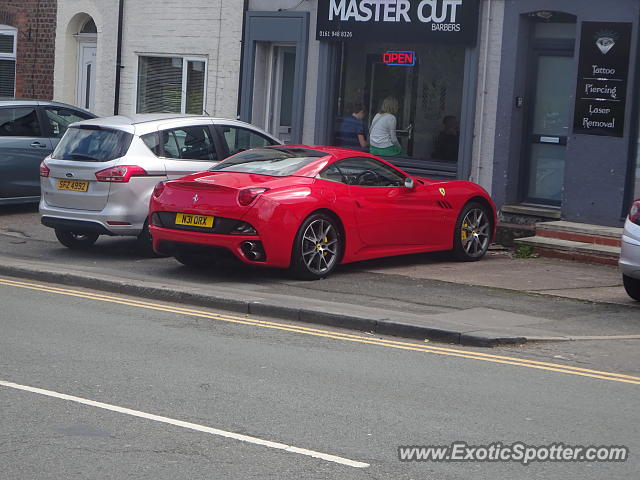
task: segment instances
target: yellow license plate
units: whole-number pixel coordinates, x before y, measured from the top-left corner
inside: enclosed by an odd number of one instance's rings
[[[57,189],[62,190],[66,190],[82,192],[88,192],[89,182],[87,181],[69,180],[59,179],[57,185]]]
[[[197,215],[193,214],[177,213],[175,223],[179,225],[194,226],[198,227],[211,228],[213,227],[214,217],[212,216]]]

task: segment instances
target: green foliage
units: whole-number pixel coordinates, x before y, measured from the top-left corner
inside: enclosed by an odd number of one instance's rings
[[[520,245],[516,247],[514,254],[514,258],[524,258],[526,259],[531,258],[538,258],[539,255],[533,252],[533,247],[524,245]]]

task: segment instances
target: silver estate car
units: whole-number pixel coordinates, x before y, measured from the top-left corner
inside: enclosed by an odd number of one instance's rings
[[[621,253],[619,262],[619,266],[622,273],[624,286],[626,291],[631,298],[640,301],[640,200],[636,200],[633,204],[627,217],[624,226],[621,244]]]
[[[237,120],[174,114],[141,114],[130,116],[117,116],[88,120],[71,124],[53,153],[43,161],[40,168],[41,186],[40,217],[43,224],[54,229],[57,238],[64,245],[73,249],[90,247],[102,235],[138,236],[141,248],[150,249],[147,221],[149,199],[156,183],[207,169],[228,156],[250,148],[282,143],[277,139],[252,125]]]

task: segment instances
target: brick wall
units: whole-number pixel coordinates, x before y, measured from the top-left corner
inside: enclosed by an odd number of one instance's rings
[[[16,89],[16,97],[48,100],[53,98],[53,79],[57,0],[0,0],[0,24],[7,25],[17,28]]]

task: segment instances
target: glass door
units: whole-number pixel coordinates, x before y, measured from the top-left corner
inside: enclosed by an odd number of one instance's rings
[[[268,131],[280,139],[285,143],[291,143],[293,104],[296,54],[295,47],[274,45],[271,52],[271,72],[269,93],[270,99],[268,107]]]
[[[399,104],[399,111],[397,117],[397,136],[405,153],[409,156],[413,156],[413,132],[416,96],[415,91],[415,78],[417,74],[417,66],[408,67],[398,66],[389,66],[381,62],[378,56],[370,56],[368,57],[371,74],[370,82],[369,113],[369,124],[371,124],[374,116],[378,112],[383,100],[389,96],[395,97]]]
[[[529,202],[559,206],[564,182],[564,172],[567,138],[570,127],[570,104],[574,82],[572,52],[559,52],[539,51],[534,54],[535,82],[533,108],[529,134],[528,172],[526,184],[526,201]]]

